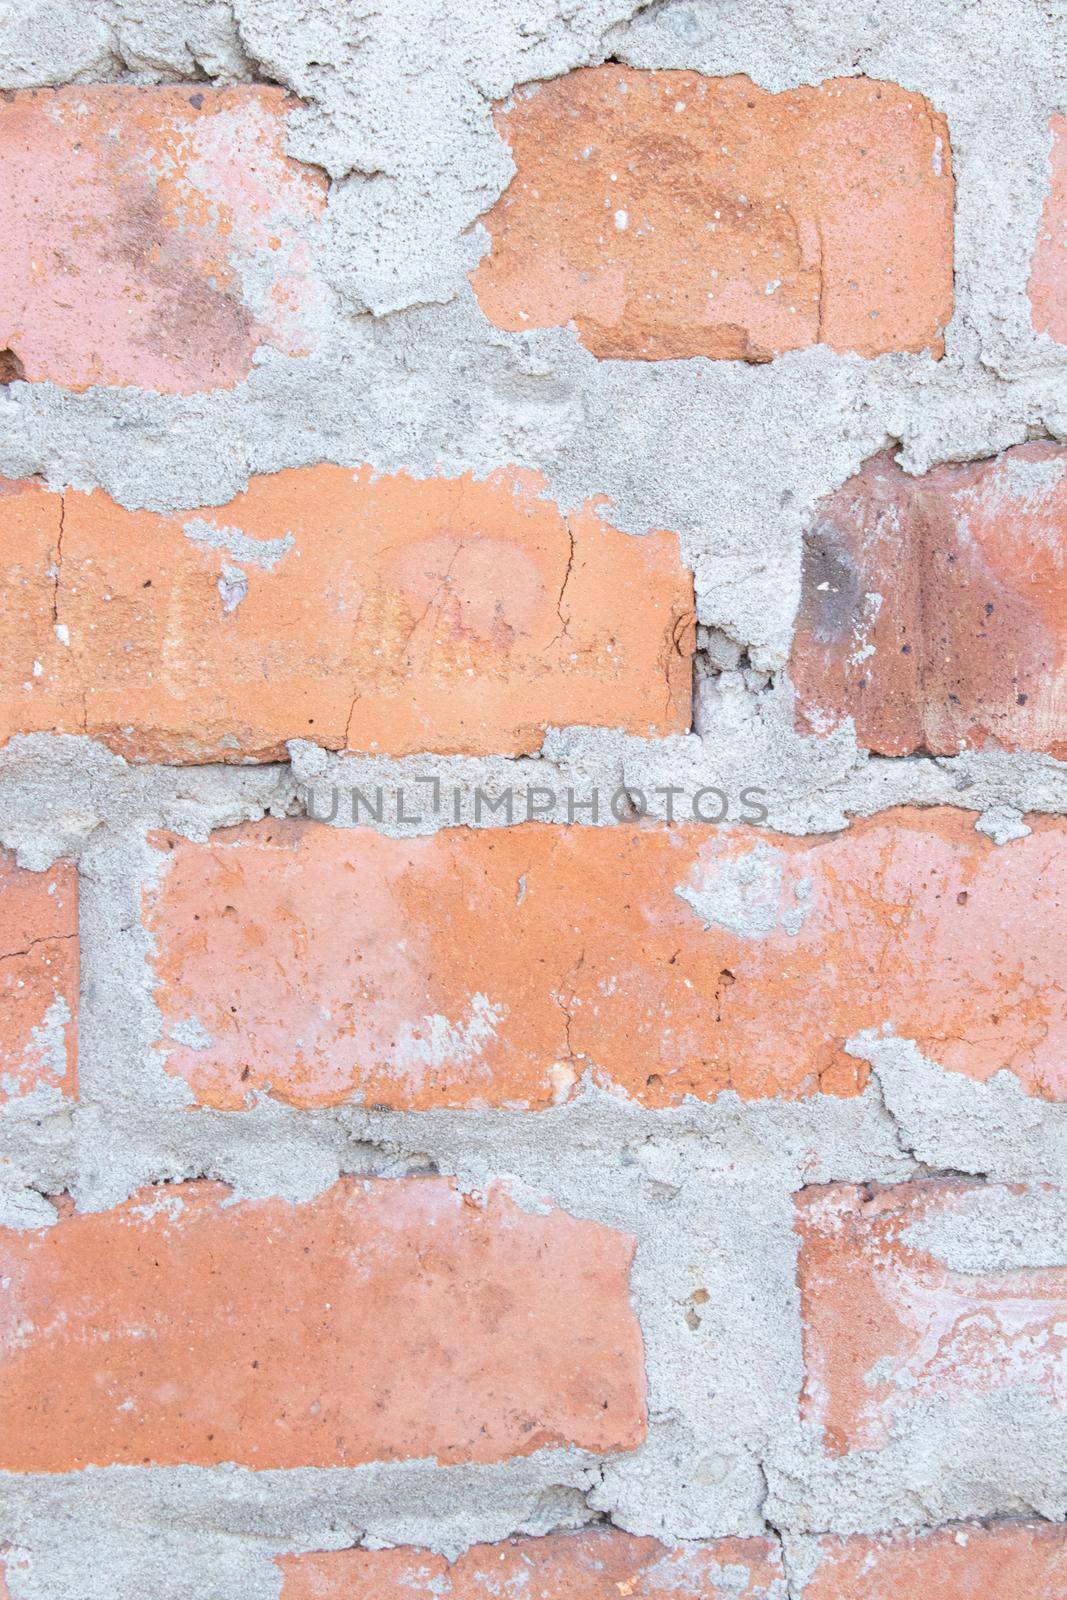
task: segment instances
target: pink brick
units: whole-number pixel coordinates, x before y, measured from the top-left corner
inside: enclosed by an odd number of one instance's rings
[[[115,1210],[79,1216],[63,1205],[57,1225],[32,1233],[0,1229],[0,1471],[69,1473],[90,1465],[237,1464],[260,1468],[330,1466],[429,1457],[443,1463],[497,1461],[565,1443],[598,1452],[633,1449],[646,1433],[641,1333],[628,1296],[632,1238],[557,1210],[525,1212],[496,1187],[484,1198],[461,1194],[448,1179],[344,1180],[302,1206],[275,1199],[234,1203],[223,1185],[203,1182],[148,1189]]]
[[[821,503],[806,539],[802,596],[791,665],[800,728],[821,734],[851,716],[860,744],[883,755],[954,754],[967,747],[1032,750],[1067,757],[1067,448],[1034,442],[973,464],[941,466],[920,477],[909,476],[886,455],[877,457]]]
[[[1058,343],[1067,343],[1067,116],[1057,115],[1051,119],[1052,150],[1050,160],[1049,190],[1040,223],[1034,255],[1029,289],[1034,327],[1039,332],[1046,332]]]
[[[266,344],[290,354],[307,353],[318,292],[304,234],[326,204],[323,175],[292,161],[284,154],[286,95],[276,87],[138,87],[118,85],[23,91],[0,101],[0,346],[8,347],[7,373],[81,390],[95,384],[130,385],[177,394],[232,385],[249,372],[255,348]]]
[[[805,1374],[802,1412],[821,1426],[828,1449],[836,1454],[884,1446],[900,1413],[938,1397],[957,1401],[1023,1384],[1067,1412],[1067,1338],[1067,1267],[974,1274],[950,1269],[939,1257],[906,1238],[909,1228],[962,1211],[979,1187],[963,1180],[915,1181],[873,1192],[845,1184],[810,1188],[797,1197]]]

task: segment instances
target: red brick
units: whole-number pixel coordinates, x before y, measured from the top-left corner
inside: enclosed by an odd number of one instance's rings
[[[0,111],[0,346],[7,346],[6,367],[16,375],[80,390],[95,384],[131,385],[177,394],[232,385],[248,374],[256,347],[268,344],[291,355],[306,353],[318,293],[304,235],[325,206],[326,183],[321,174],[284,155],[285,113],[292,103],[280,89],[255,86],[224,88],[111,85],[27,91],[5,95]]]
[[[798,696],[798,726],[820,733],[851,715],[861,744],[882,754],[954,754],[967,747],[1036,750],[1067,758],[1067,448],[1035,442],[971,466],[945,465],[917,478],[907,476],[887,455],[875,458],[821,505],[806,542],[803,589],[791,670]]]
[[[529,1594],[531,1600],[611,1600],[631,1596],[643,1600],[785,1600],[784,1574],[778,1548],[768,1540],[728,1538],[673,1547],[607,1527],[535,1538],[517,1537],[497,1544],[475,1545],[452,1563],[430,1551],[408,1548],[377,1550],[352,1549],[281,1558],[283,1577],[281,1600],[407,1600],[448,1594],[452,1600],[497,1600],[503,1595]]]
[[[540,749],[547,726],[592,723],[652,736],[689,730],[694,636],[692,577],[681,564],[675,535],[628,536],[603,521],[595,501],[567,517],[543,493],[543,480],[524,471],[422,480],[321,466],[258,478],[227,507],[168,516],[122,510],[101,492],[53,494],[34,484],[10,484],[0,498],[0,559],[7,573],[0,599],[0,738],[18,731],[88,732],[130,759],[187,762],[284,757],[284,740],[305,736],[326,747],[398,754],[420,752],[517,753]]]
[[[1029,287],[1033,325],[1039,333],[1047,333],[1058,343],[1067,343],[1067,116],[1055,115],[1050,122],[1052,141],[1049,190],[1038,231]]]
[[[903,1532],[884,1537],[822,1538],[818,1565],[797,1596],[799,1600],[973,1600],[1054,1600],[1067,1594],[1067,1532],[1063,1527],[1044,1523],[1003,1522],[986,1525],[967,1525],[911,1534]]]
[[[684,71],[645,72],[608,65],[579,71],[522,92],[496,119],[516,163],[517,176],[484,220],[492,250],[471,277],[480,305],[492,323],[511,330],[572,324],[587,347],[600,357],[659,359],[696,356],[757,361],[819,343],[869,356],[889,351],[943,351],[943,330],[951,315],[953,186],[947,124],[921,95],[866,78],[837,79],[772,95],[743,77],[711,78]]]
[[[68,863],[59,863],[42,874],[19,868],[12,857],[0,850],[0,1102],[46,1087],[73,1097],[76,1083],[76,1035],[79,983],[76,870]]]
[[[160,835],[160,874],[145,896],[166,1062],[205,1105],[238,1109],[259,1089],[301,1107],[355,1100],[395,1107],[541,1106],[568,1095],[584,1070],[653,1107],[733,1088],[744,1097],[858,1091],[867,1068],[842,1050],[855,1031],[890,1022],[937,1063],[981,1080],[1006,1067],[1033,1092],[1056,1098],[1067,1091],[1061,1007],[1064,823],[1034,817],[1032,834],[1002,849],[974,830],[972,816],[948,810],[889,812],[836,836],[791,839],[748,827],[555,827],[536,824],[406,839],[297,821],[267,822],[218,833],[205,845]],[[748,896],[749,933],[729,923],[729,901]]]
[[[979,1186],[961,1180],[917,1181],[872,1192],[845,1184],[807,1189],[797,1198],[805,1373],[801,1412],[821,1425],[827,1448],[833,1453],[877,1449],[887,1443],[896,1420],[912,1406],[987,1394],[1022,1383],[1060,1407],[1065,1407],[1064,1369],[1067,1267],[972,1274],[949,1269],[937,1256],[907,1240],[906,1231],[913,1226],[963,1209]]]
[[[57,1225],[31,1234],[0,1229],[0,1276],[6,1283],[0,1338],[0,1469],[63,1473],[94,1464],[238,1464],[260,1468],[351,1465],[367,1461],[431,1457],[442,1463],[496,1461],[565,1443],[600,1452],[632,1449],[645,1432],[643,1345],[627,1292],[632,1239],[553,1209],[541,1215],[522,1211],[498,1188],[483,1201],[458,1192],[449,1180],[345,1181],[298,1207],[277,1199],[231,1203],[221,1184],[193,1183],[147,1191],[114,1211],[76,1216],[67,1207]]]

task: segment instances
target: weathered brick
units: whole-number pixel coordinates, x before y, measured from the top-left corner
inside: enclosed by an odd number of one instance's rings
[[[247,491],[222,509],[168,516],[123,510],[101,492],[52,494],[35,484],[9,484],[0,499],[0,558],[7,571],[0,603],[2,737],[18,731],[89,732],[133,760],[196,761],[284,756],[284,740],[302,736],[327,747],[396,754],[426,751],[516,753],[539,749],[547,726],[589,722],[649,735],[688,730],[694,635],[692,576],[682,567],[674,534],[626,535],[601,520],[595,501],[565,517],[531,472],[499,471],[487,479],[417,479],[321,466],[254,479]]]
[[[799,727],[820,733],[852,716],[861,745],[884,754],[954,754],[965,748],[1028,749],[1067,757],[1067,448],[1035,442],[974,465],[943,465],[918,478],[909,477],[887,456],[876,457],[822,504],[806,540],[803,586],[791,671],[797,691]]]
[[[600,1452],[633,1449],[645,1434],[643,1344],[627,1291],[632,1239],[558,1211],[526,1213],[497,1188],[482,1200],[460,1193],[448,1179],[345,1180],[315,1200],[297,1206],[275,1199],[232,1203],[222,1185],[199,1182],[146,1191],[114,1211],[76,1216],[65,1205],[56,1226],[29,1233],[0,1230],[0,1407],[0,1469],[65,1473],[92,1464],[240,1464],[261,1468],[349,1465],[376,1460],[434,1457],[440,1462],[491,1462],[566,1443]]]
[[[649,1106],[736,1089],[743,1097],[857,1091],[867,1070],[842,1048],[856,1030],[891,1023],[936,1062],[981,1080],[1006,1067],[1038,1095],[1063,1095],[1063,1019],[1058,997],[1066,859],[1063,822],[1034,817],[1032,834],[1002,849],[975,831],[971,816],[947,810],[889,812],[835,836],[793,839],[746,827],[558,827],[535,824],[405,839],[299,821],[266,822],[217,833],[206,845],[161,834],[159,878],[145,896],[167,1065],[209,1106],[239,1108],[259,1089],[302,1107],[356,1100],[405,1108],[483,1105],[537,1107],[567,1096],[585,1069]]]
[[[607,1527],[578,1532],[513,1538],[498,1544],[475,1545],[453,1562],[425,1550],[402,1548],[379,1550],[351,1549],[280,1558],[283,1580],[281,1600],[412,1600],[413,1596],[451,1595],[454,1600],[496,1600],[503,1595],[529,1594],[532,1600],[617,1600],[627,1596],[651,1600],[786,1600],[784,1573],[778,1548],[767,1539],[731,1538],[671,1547]]]
[[[811,1188],[797,1198],[805,1374],[801,1411],[820,1425],[831,1453],[878,1449],[888,1441],[897,1415],[934,1398],[960,1399],[1022,1384],[1062,1407],[1067,1401],[1063,1378],[1067,1308],[1067,1267],[976,1273],[953,1270],[908,1231],[963,1209],[979,1187],[963,1180],[915,1181],[872,1192],[847,1184]]]
[[[986,1526],[965,1524],[929,1532],[899,1533],[884,1537],[823,1538],[818,1564],[798,1593],[798,1600],[973,1600],[1053,1600],[1067,1594],[1067,1530],[1048,1523],[1000,1522]]]
[[[285,113],[291,103],[282,90],[266,87],[141,87],[81,86],[7,94],[0,106],[0,339],[8,373],[81,390],[95,384],[131,385],[177,394],[231,385],[248,374],[256,347],[268,344],[290,354],[306,354],[318,293],[305,234],[325,206],[325,179],[284,155]]]
[[[1052,141],[1049,190],[1039,226],[1033,259],[1029,289],[1034,327],[1039,332],[1046,332],[1059,343],[1067,343],[1067,116],[1057,114],[1049,122]]]
[[[74,1096],[76,1076],[76,1028],[79,982],[76,870],[68,863],[59,863],[42,874],[19,868],[10,855],[0,851],[0,1102],[46,1087]]]
[[[697,356],[758,361],[818,343],[871,356],[890,351],[943,351],[942,332],[951,314],[953,185],[947,124],[920,94],[865,78],[837,79],[772,95],[741,76],[716,79],[685,71],[648,72],[605,66],[576,72],[522,92],[496,119],[517,166],[516,178],[484,219],[492,249],[471,278],[482,309],[497,326],[513,330],[573,323],[583,344],[600,357],[660,359]]]
[[[80,696],[77,710],[70,702],[75,692],[60,640],[67,635],[58,621],[57,585],[63,500],[34,482],[18,483],[0,479],[0,722],[0,744],[14,732],[81,731]]]

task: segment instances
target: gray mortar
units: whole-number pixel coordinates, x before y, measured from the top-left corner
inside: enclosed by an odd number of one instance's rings
[[[1036,1185],[1020,1196],[998,1188],[979,1188],[969,1195],[959,1211],[929,1217],[905,1230],[903,1238],[909,1245],[931,1252],[955,1272],[975,1273],[1061,1266],[1067,1229],[1067,1194]]]
[[[899,1527],[936,1526],[950,1521],[1003,1515],[1034,1516],[1061,1522],[1067,1513],[1067,1421],[1038,1396],[1020,1385],[991,1396],[974,1397],[952,1404],[941,1401],[914,1408],[888,1445],[878,1450],[855,1450],[837,1458],[826,1454],[814,1436],[799,1436],[796,1427],[776,1444],[764,1464],[770,1491],[763,1510],[773,1525],[799,1533],[887,1532]]]
[[[1001,1071],[981,1085],[956,1072],[948,1072],[923,1057],[913,1041],[896,1037],[888,1023],[880,1033],[870,1029],[847,1042],[847,1051],[869,1063],[884,1106],[898,1131],[901,1148],[930,1170],[953,1170],[1006,1182],[1045,1179],[1062,1184],[1067,1178],[1067,1104],[1047,1102],[1026,1094],[1015,1075]]]
[[[942,4],[747,0],[502,0],[487,10],[456,0],[384,0],[369,11],[320,0],[20,0],[0,5],[0,87],[110,81],[279,81],[305,101],[289,118],[289,150],[331,176],[328,210],[314,247],[324,282],[313,356],[292,360],[267,349],[233,391],[180,397],[14,383],[0,394],[0,472],[111,493],[124,506],[191,512],[187,525],[245,563],[284,552],[230,536],[222,506],[255,474],[319,462],[482,475],[510,462],[537,468],[565,509],[606,494],[610,521],[635,534],[673,528],[695,576],[705,658],[692,735],[650,742],[602,729],[551,730],[539,758],[362,760],[294,742],[289,766],[132,767],[86,739],[17,738],[0,753],[0,841],[37,871],[63,855],[82,870],[82,1099],[76,1108],[45,1094],[0,1109],[0,1218],[11,1227],[47,1226],[60,1189],[87,1210],[110,1206],[144,1183],[217,1176],[241,1195],[308,1199],[343,1173],[447,1172],[472,1189],[505,1175],[522,1204],[553,1202],[636,1235],[633,1295],[646,1339],[651,1427],[641,1450],[605,1461],[562,1450],[482,1469],[409,1462],[337,1471],[106,1469],[53,1477],[0,1474],[0,1540],[12,1543],[8,1580],[15,1600],[259,1600],[279,1594],[276,1552],[404,1541],[440,1550],[602,1518],[670,1540],[731,1532],[782,1533],[793,1600],[800,1600],[813,1532],[940,1524],[953,1518],[1065,1514],[1063,1429],[1040,1398],[1023,1392],[909,1412],[886,1449],[831,1459],[795,1416],[802,1357],[790,1196],[807,1183],[888,1182],[945,1171],[986,1179],[966,1213],[916,1230],[955,1271],[998,1271],[1062,1261],[1061,1209],[1032,1185],[1067,1176],[1067,1115],[1000,1073],[984,1086],[934,1066],[886,1023],[847,1044],[873,1076],[859,1099],[743,1103],[733,1095],[653,1113],[585,1085],[572,1104],[541,1113],[378,1113],[355,1106],[308,1115],[263,1099],[245,1114],[190,1113],[186,1088],[163,1070],[138,904],[154,865],[146,835],[164,827],[198,838],[237,821],[299,813],[308,790],[406,785],[427,774],[472,794],[531,782],[565,794],[638,787],[665,817],[659,786],[765,788],[771,826],[794,835],[831,831],[896,804],[962,807],[997,842],[1017,837],[1028,813],[1067,813],[1067,768],[1044,757],[980,754],[887,761],[857,749],[851,724],[818,741],[795,734],[786,672],[804,529],[815,504],[878,450],[893,447],[906,471],[984,457],[1029,438],[1067,438],[1067,352],[1031,330],[1025,280],[1047,179],[1048,115],[1067,108],[1067,28],[1057,6],[1024,0]],[[799,351],[760,369],[728,362],[596,362],[567,329],[509,336],[487,325],[464,279],[488,242],[477,222],[513,172],[490,112],[515,86],[610,57],[638,66],[747,73],[772,91],[842,73],[889,78],[926,95],[949,119],[956,179],[956,308],[943,361]],[[452,818],[431,814],[385,832],[431,832]]]

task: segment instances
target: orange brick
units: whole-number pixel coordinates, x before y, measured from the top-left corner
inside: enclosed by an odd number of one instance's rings
[[[437,1178],[343,1182],[299,1207],[277,1199],[231,1203],[221,1184],[193,1183],[148,1190],[114,1211],[83,1215],[65,1209],[57,1226],[29,1233],[0,1230],[0,1278],[9,1279],[0,1349],[0,1469],[63,1473],[94,1464],[238,1464],[259,1468],[351,1465],[368,1461],[431,1457],[443,1463],[492,1462],[567,1443],[598,1452],[634,1449],[645,1432],[643,1344],[628,1295],[632,1239],[553,1209],[541,1215],[522,1211],[498,1188],[481,1202]]]
[[[885,1537],[823,1538],[818,1565],[798,1595],[798,1600],[972,1600],[1056,1600],[1067,1593],[1067,1534],[1062,1527],[1044,1523],[1002,1522],[986,1526],[968,1525],[912,1534],[900,1533]]]
[[[475,1545],[452,1563],[429,1551],[407,1548],[376,1550],[352,1549],[280,1558],[283,1580],[281,1600],[413,1600],[414,1596],[450,1595],[451,1600],[498,1600],[501,1595],[529,1594],[532,1600],[615,1600],[693,1600],[782,1600],[785,1590],[783,1569],[777,1547],[763,1538],[728,1538],[673,1547],[609,1527],[539,1537],[518,1537],[496,1544]]]
[[[978,1186],[961,1180],[916,1181],[873,1192],[846,1184],[811,1188],[798,1197],[798,1230],[801,1240],[798,1279],[801,1291],[805,1372],[801,1412],[821,1425],[828,1449],[835,1454],[880,1448],[887,1442],[898,1414],[936,1398],[961,1399],[1024,1383],[1061,1407],[1067,1402],[1063,1381],[1067,1303],[1067,1267],[972,1274],[949,1269],[938,1257],[906,1240],[906,1231],[915,1225],[962,1209]]]
[[[649,1106],[734,1088],[744,1097],[857,1091],[866,1069],[842,1049],[853,1032],[890,1021],[938,1063],[981,1080],[1006,1067],[1034,1092],[1056,1098],[1066,1091],[1061,1007],[1064,823],[1035,818],[1032,835],[999,850],[959,811],[890,811],[835,837],[787,838],[748,828],[621,826],[602,829],[532,825],[404,839],[298,821],[266,822],[215,834],[206,845],[161,835],[160,878],[145,896],[167,1065],[208,1106],[239,1109],[259,1089],[301,1107],[355,1100],[394,1107],[541,1106],[568,1095],[585,1069]]]
[[[1008,450],[992,460],[965,466],[945,465],[917,478],[907,476],[887,455],[878,457],[822,503],[806,542],[802,597],[791,669],[798,696],[798,726],[819,733],[852,716],[861,745],[884,754],[954,754],[964,748],[1027,749],[1067,758],[1067,448],[1036,443]]]
[[[73,1097],[76,1078],[76,1029],[79,983],[76,870],[68,863],[60,863],[41,874],[19,868],[12,857],[0,851],[0,1102],[30,1093],[37,1088],[53,1088]]]
[[[177,394],[232,385],[248,374],[256,347],[269,344],[289,354],[307,353],[310,316],[318,295],[304,234],[326,205],[324,175],[290,160],[284,153],[285,112],[292,103],[279,88],[81,86],[7,94],[0,106],[0,342],[16,375],[80,390],[95,384],[131,385]]]
[[[247,492],[219,510],[171,515],[124,511],[102,493],[54,495],[34,484],[9,484],[0,499],[0,558],[7,574],[0,602],[0,736],[29,731],[89,732],[128,758],[177,762],[278,757],[287,739],[305,736],[326,747],[398,754],[426,751],[515,754],[540,748],[546,726],[588,722],[652,735],[689,730],[694,636],[692,576],[681,565],[675,535],[629,536],[601,521],[595,503],[564,517],[533,473],[501,470],[487,479],[417,479],[323,466],[254,479]]]
[[[947,123],[921,95],[865,78],[837,79],[772,95],[743,77],[709,78],[685,71],[645,72],[608,65],[579,71],[522,92],[496,119],[516,163],[517,177],[484,219],[492,249],[471,278],[488,319],[506,330],[574,324],[582,343],[600,357],[659,359],[696,356],[757,361],[819,343],[869,356],[889,351],[943,351],[942,332],[951,314],[953,189]]]
[[[1061,114],[1051,118],[1050,127],[1053,142],[1050,163],[1050,186],[1040,224],[1033,258],[1029,290],[1034,328],[1040,333],[1047,333],[1058,343],[1067,343],[1067,117]]]
[[[68,647],[61,642],[69,636],[60,618],[58,589],[63,521],[63,498],[38,484],[0,479],[0,732],[0,744],[13,733],[82,732],[87,724],[80,682],[70,666]]]

